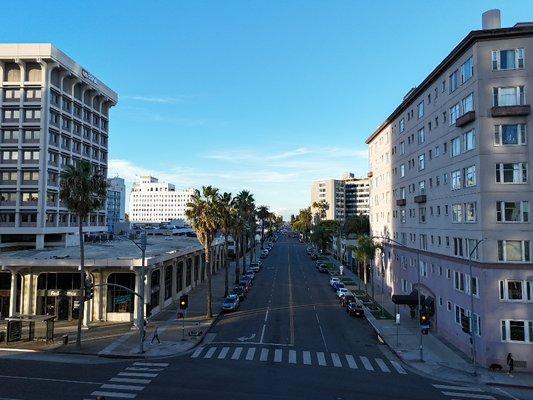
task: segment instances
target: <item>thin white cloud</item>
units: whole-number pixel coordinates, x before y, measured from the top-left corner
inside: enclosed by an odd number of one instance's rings
[[[167,96],[163,96],[141,95],[126,95],[121,97],[122,99],[131,100],[148,103],[165,104],[174,104],[183,103],[195,99],[199,97],[198,95],[189,95]]]

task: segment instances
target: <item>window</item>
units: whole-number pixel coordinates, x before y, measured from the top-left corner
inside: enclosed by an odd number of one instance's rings
[[[401,223],[405,223],[406,221],[406,211],[405,209],[401,209],[400,212],[400,219]]]
[[[496,165],[496,183],[527,183],[527,163],[500,163]]]
[[[455,322],[460,325],[461,325],[462,319],[466,318],[464,317],[469,317],[469,313],[463,308],[457,305],[455,305]]]
[[[473,64],[472,57],[469,58],[463,63],[460,68],[461,78],[461,84],[462,84],[469,80],[473,75]]]
[[[35,151],[23,151],[23,159],[27,161],[38,161],[39,159],[39,151],[37,150]]]
[[[516,87],[505,87],[493,88],[493,100],[494,106],[509,106],[524,105],[525,103],[524,86],[518,86]]]
[[[454,271],[454,289],[462,292],[466,292],[466,276],[463,272]]]
[[[422,128],[418,130],[418,144],[421,144],[425,142],[425,132],[423,126]]]
[[[533,321],[515,320],[501,320],[501,340],[504,342],[512,342],[533,343]]]
[[[466,152],[472,150],[476,147],[475,133],[474,129],[462,134],[463,142],[463,148],[464,152]]]
[[[420,272],[420,276],[423,277],[427,277],[428,275],[428,273],[427,262],[421,261],[419,263]]]
[[[460,117],[460,102],[449,108],[450,117],[449,122],[449,124],[450,126],[455,124],[456,120]]]
[[[16,89],[6,89],[5,92],[5,97],[6,101],[13,100],[19,100],[20,98],[20,90]]]
[[[456,90],[459,84],[459,74],[458,70],[455,70],[449,77],[449,85],[450,93]]]
[[[420,208],[419,209],[419,222],[421,223],[425,223],[426,221],[426,208],[424,207]],[[421,240],[422,242],[422,236],[426,237],[424,236],[426,235],[420,235]],[[427,248],[427,245],[426,246]]]
[[[500,301],[516,301],[521,302],[525,301],[529,302],[533,301],[533,281],[521,280],[500,280],[499,283],[499,297]]]
[[[20,111],[17,109],[5,109],[4,112],[4,120],[18,120],[20,116]]]
[[[402,118],[399,123],[400,134],[401,133],[403,133],[405,129],[405,122],[404,118]]]
[[[462,177],[461,170],[456,170],[451,173],[451,182],[452,190],[457,190],[462,188]]]
[[[496,203],[496,214],[498,222],[529,222],[529,201],[511,202],[500,201]]]
[[[3,131],[2,140],[5,141],[9,141],[14,142],[18,141],[19,137],[19,131],[17,130],[5,130]]]
[[[522,240],[498,240],[498,260],[506,262],[530,262],[530,241],[528,240],[520,241]]]
[[[400,155],[404,155],[405,153],[405,143],[403,140],[399,145]]]
[[[527,141],[526,124],[513,124],[511,125],[495,125],[494,146],[513,145],[527,145]]]
[[[466,112],[474,111],[473,93],[470,93],[468,96],[461,100],[461,105],[462,113],[461,115],[468,113]]]
[[[27,89],[26,92],[26,99],[30,101],[36,100],[40,100],[41,98],[41,90],[39,89]]]
[[[422,102],[418,103],[417,108],[418,115],[418,119],[422,118],[424,115],[424,101],[420,101]]]
[[[401,164],[400,167],[400,177],[404,177],[405,175],[405,164]]]
[[[451,157],[454,157],[460,155],[461,151],[461,142],[460,137],[458,137],[451,140]]]
[[[464,170],[465,183],[465,187],[471,187],[476,186],[476,167],[477,166],[474,165],[467,167]]]
[[[476,203],[474,202],[469,202],[464,204],[465,213],[464,218],[465,222],[476,222],[477,218],[476,207]]]
[[[24,141],[27,142],[35,142],[39,141],[40,137],[40,131],[38,130],[25,130],[24,133]]]
[[[452,222],[457,223],[463,222],[462,221],[462,215],[463,217],[462,210],[462,204],[453,204],[452,207]]]
[[[475,296],[479,296],[479,282],[478,277],[471,277],[470,284],[470,289],[473,295]]]
[[[420,181],[418,185],[419,194],[424,194],[426,193],[425,188],[425,180],[421,181]]]
[[[492,70],[501,70],[524,69],[524,48],[519,48],[517,49],[502,50],[496,51],[492,51]]]
[[[418,168],[420,171],[425,169],[425,156],[426,155],[422,154],[418,156]]]
[[[18,151],[16,150],[12,151],[3,151],[2,154],[2,161],[6,162],[7,161],[17,161],[18,159]]]
[[[463,239],[454,237],[453,239],[454,245],[454,255],[457,256],[463,257]]]

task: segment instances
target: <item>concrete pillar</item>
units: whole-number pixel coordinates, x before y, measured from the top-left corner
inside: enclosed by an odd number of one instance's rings
[[[40,234],[36,235],[35,245],[35,249],[38,250],[43,250],[44,248],[44,234]]]
[[[160,287],[159,295],[159,299],[160,309],[163,310],[165,298],[165,268],[163,264],[159,264],[160,272],[159,289]]]
[[[106,320],[105,315],[105,311],[107,308],[107,303],[105,298],[104,300],[104,295],[107,291],[107,288],[104,286],[100,286],[97,288],[98,294],[98,295],[97,317],[99,321],[104,321]],[[97,283],[101,284],[105,283],[104,275],[102,269],[99,270],[98,276]]]
[[[11,317],[15,315],[16,311],[17,295],[18,295],[17,290],[17,275],[16,271],[12,270],[11,273],[10,297],[9,314]]]
[[[134,317],[134,324],[137,329],[139,329],[139,327],[138,322],[139,318],[138,311],[139,313],[139,308],[141,305],[141,300],[138,296],[134,296],[134,311],[133,309]],[[136,293],[140,293],[141,281],[141,277],[140,270],[137,270],[136,273],[135,285],[135,289],[134,289]]]
[[[93,300],[88,300],[90,301],[86,301],[84,307],[84,312],[82,326],[83,329],[88,329],[88,325],[91,320],[90,315],[91,317],[91,311]]]
[[[172,289],[171,288],[173,302],[177,302],[177,260],[175,259],[173,260],[172,271],[172,281],[171,285]]]

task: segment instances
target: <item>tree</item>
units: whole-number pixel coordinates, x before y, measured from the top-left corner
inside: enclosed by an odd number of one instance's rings
[[[300,210],[298,215],[292,224],[292,229],[301,233],[306,240],[308,240],[312,225],[312,217],[310,207]]]
[[[318,221],[325,219],[327,214],[327,210],[329,210],[329,203],[325,200],[321,200],[312,204],[312,207],[318,210],[317,214],[318,216]]]
[[[101,210],[105,205],[107,193],[107,183],[104,175],[97,171],[93,171],[92,166],[88,161],[80,161],[74,166],[69,166],[61,172],[60,191],[59,196],[69,211],[77,216],[80,251],[80,263],[81,295],[77,328],[76,347],[81,348],[81,330],[85,307],[85,288],[86,284],[85,261],[84,246],[83,223],[88,217],[91,212]]]
[[[220,228],[222,233],[224,237],[224,258],[225,280],[225,284],[224,297],[228,296],[229,292],[229,284],[228,255],[227,257],[228,249],[228,238],[232,233],[234,227],[236,216],[236,212],[233,206],[232,201],[232,197],[231,193],[226,192],[219,196],[218,202],[220,219]]]
[[[346,219],[342,226],[342,233],[347,236],[351,234],[362,235],[370,235],[370,228],[369,217],[366,215],[359,214],[361,215],[352,216],[347,218]]]
[[[267,206],[260,206],[257,210],[257,217],[260,219],[261,223],[261,249],[263,249],[264,239],[264,228],[265,220],[268,218],[269,214],[269,210]]]
[[[237,194],[235,203],[239,214],[242,221],[241,242],[243,269],[244,273],[246,269],[246,254],[251,234],[250,228],[255,224],[255,201],[253,196],[248,190],[243,190]]]
[[[328,244],[330,244],[332,239],[332,235],[338,231],[339,225],[338,221],[332,220],[324,220],[315,225],[313,229],[313,233],[311,235],[311,241],[315,243],[323,252],[327,249]]]
[[[220,211],[218,189],[208,186],[203,186],[201,193],[197,188],[192,196],[190,201],[187,205],[186,215],[197,235],[198,239],[203,246],[205,253],[207,276],[207,286],[208,290],[207,297],[207,318],[212,318],[212,272],[211,268],[212,262],[212,254],[211,247],[216,234],[220,227]]]
[[[368,281],[369,274],[372,280],[372,264],[375,257],[376,250],[381,249],[381,245],[374,243],[373,239],[367,235],[360,235],[357,240],[356,251],[356,258],[359,262],[363,262],[363,277],[365,285],[365,289],[367,289]],[[374,297],[374,287],[372,281],[372,297]],[[367,266],[367,260],[371,261],[370,262],[369,269]]]

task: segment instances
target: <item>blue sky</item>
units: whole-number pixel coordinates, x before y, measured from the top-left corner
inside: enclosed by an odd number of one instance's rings
[[[244,188],[252,190],[257,201],[286,216],[309,204],[311,182],[316,179],[338,177],[349,171],[364,175],[367,171],[365,138],[388,116],[409,89],[419,83],[468,32],[481,27],[481,12],[491,8],[501,8],[503,26],[510,26],[519,21],[533,20],[533,1],[371,1],[252,1],[125,1],[25,1],[6,4],[3,9],[5,15],[25,15],[24,19],[6,18],[2,23],[2,42],[52,42],[119,94],[119,104],[111,112],[110,135],[110,175],[119,174],[130,183],[140,174],[149,173],[182,187],[212,184],[234,193]]]

